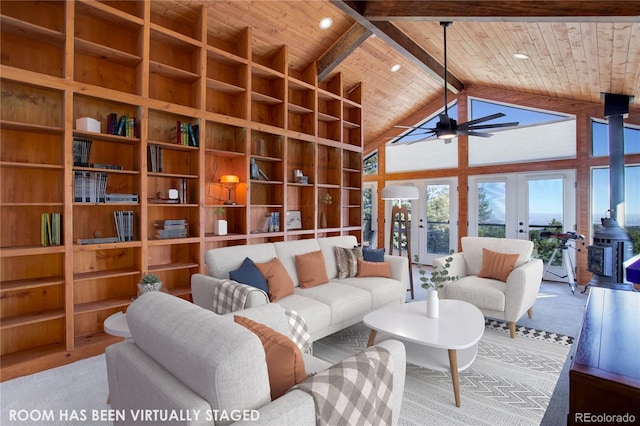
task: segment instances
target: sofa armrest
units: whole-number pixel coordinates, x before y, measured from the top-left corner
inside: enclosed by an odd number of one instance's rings
[[[539,259],[533,259],[528,262],[513,270],[507,278],[505,308],[505,320],[510,321],[517,321],[535,302],[541,284],[543,272],[543,262]]]
[[[384,255],[384,261],[390,263],[391,273],[391,278],[403,283],[406,289],[409,287],[409,266],[407,257],[405,257],[394,255]]]
[[[376,346],[383,347],[389,351],[393,362],[393,395],[392,424],[396,425],[398,422],[404,393],[406,370],[406,352],[404,344],[397,340],[390,339],[377,343]]]
[[[213,311],[213,307],[214,287],[220,283],[221,279],[202,274],[195,274],[191,276],[191,286],[193,301],[195,304],[203,308]],[[255,291],[251,291],[247,297],[244,308],[248,308],[265,304],[269,302],[268,298],[265,293],[257,289]]]

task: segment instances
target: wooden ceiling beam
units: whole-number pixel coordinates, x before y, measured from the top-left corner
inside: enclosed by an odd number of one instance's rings
[[[364,2],[336,0],[329,0],[335,5],[350,16],[359,24],[373,33],[407,58],[415,65],[440,83],[444,83],[444,67],[433,57],[390,22],[371,22],[361,14]],[[458,93],[464,89],[464,83],[448,71],[447,76],[448,88],[454,93]]]
[[[342,61],[368,38],[372,35],[372,31],[368,29],[356,22],[317,60],[318,74],[318,81],[321,81],[329,75]]]
[[[539,22],[610,22],[614,23],[637,22],[640,11],[640,1],[620,0],[597,1],[593,0],[477,0],[473,1],[461,0],[454,1],[449,0],[412,1],[400,0],[377,0],[362,2],[360,8],[364,17],[370,21],[398,21],[403,20],[422,21],[502,21]]]

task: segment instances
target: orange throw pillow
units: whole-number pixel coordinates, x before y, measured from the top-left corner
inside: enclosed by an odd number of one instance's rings
[[[519,256],[518,254],[508,254],[496,252],[483,248],[483,260],[481,269],[478,274],[478,277],[497,279],[501,281],[506,282],[509,275],[514,268],[514,266]]]
[[[391,278],[391,268],[389,262],[371,262],[358,259],[358,277],[382,277]]]
[[[323,255],[321,251],[316,251],[300,255],[296,255],[295,258],[296,269],[299,281],[300,288],[308,288],[327,283],[329,280],[327,274]]]
[[[250,330],[259,337],[263,345],[265,353],[271,392],[271,398],[274,400],[286,393],[291,387],[305,380],[307,377],[304,364],[303,356],[298,346],[288,337],[263,324],[258,323],[245,317],[238,316],[234,316],[234,321]]]
[[[275,302],[284,297],[294,293],[294,284],[286,270],[278,258],[273,258],[271,261],[263,263],[255,263],[255,265],[267,281],[268,292],[270,301]]]

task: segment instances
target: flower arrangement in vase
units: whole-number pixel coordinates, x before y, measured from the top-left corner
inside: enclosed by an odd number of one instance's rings
[[[324,207],[320,212],[320,223],[319,227],[322,228],[326,228],[328,227],[327,223],[326,212],[325,213],[326,207]],[[329,205],[332,204],[332,197],[330,193],[326,192],[320,197],[320,201],[325,205]]]
[[[450,262],[454,259],[451,255],[455,252],[452,249],[445,261],[443,268],[434,267],[429,278],[424,264],[420,263],[418,255],[413,256],[417,267],[421,283],[422,281],[421,287],[427,289],[427,316],[431,318],[438,318],[439,314],[439,302],[437,290],[443,287],[448,282],[457,280],[459,276],[450,276],[448,268],[450,267]]]

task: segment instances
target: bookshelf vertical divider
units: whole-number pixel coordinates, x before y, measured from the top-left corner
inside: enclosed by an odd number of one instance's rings
[[[346,88],[340,72],[319,83],[315,62],[302,70],[290,68],[289,47],[275,44],[268,58],[254,48],[252,29],[248,27],[224,36],[208,30],[210,9],[203,5],[191,23],[169,19],[160,11],[162,2],[47,2],[26,1],[3,4],[1,75],[3,94],[0,123],[3,141],[0,160],[2,184],[0,239],[0,272],[2,349],[0,367],[2,381],[95,355],[120,339],[103,333],[103,320],[115,312],[125,311],[137,293],[137,282],[144,273],[158,274],[166,292],[190,300],[190,275],[206,272],[205,253],[210,248],[341,235],[361,236],[362,95],[361,86]],[[75,200],[78,173],[104,173],[108,194],[138,195],[138,201],[92,202]],[[115,211],[133,211],[133,236],[129,241],[82,243],[77,240],[116,235]],[[61,246],[41,246],[41,215],[45,213],[61,213]],[[136,118],[135,132],[123,136],[110,134],[107,124],[111,114]],[[74,138],[91,138],[93,152],[87,164],[74,163]],[[186,223],[186,236],[165,239],[157,227],[169,220]],[[77,129],[76,119],[88,116],[101,122],[100,134]],[[214,234],[214,220],[222,207],[229,227],[227,235]],[[177,141],[178,122],[191,124],[193,133],[184,144]],[[153,169],[150,146],[161,147],[163,170]],[[167,193],[179,185],[186,191],[181,203],[170,200]],[[286,224],[287,212],[300,213],[301,224],[289,229]],[[221,175],[238,175],[239,184],[231,187],[220,184]],[[276,213],[280,219],[279,228],[265,227],[267,218]],[[33,191],[15,191],[10,188],[29,179]],[[326,209],[327,226],[321,229],[317,209]],[[293,170],[301,170],[308,181],[297,181]],[[332,204],[321,204],[320,199],[327,192],[332,198]],[[252,164],[257,163],[263,174],[253,175]],[[35,45],[40,55],[24,55]],[[235,204],[226,204],[229,189]],[[41,41],[44,34],[53,39],[48,43]]]

